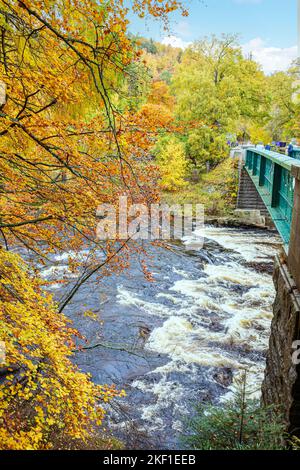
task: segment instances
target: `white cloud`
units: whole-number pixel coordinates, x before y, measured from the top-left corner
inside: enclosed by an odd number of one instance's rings
[[[247,43],[242,46],[243,52],[246,55],[252,54],[254,60],[261,64],[265,73],[269,74],[276,71],[284,71],[288,69],[294,59],[295,60],[297,58],[298,54],[297,46],[294,46],[287,48],[272,47],[267,45],[266,41],[258,37],[251,40]]]
[[[185,41],[181,38],[177,36],[173,35],[169,35],[169,36],[164,37],[162,41],[162,44],[167,45],[169,45],[175,48],[179,48],[184,49],[188,47],[191,43],[192,42]]]

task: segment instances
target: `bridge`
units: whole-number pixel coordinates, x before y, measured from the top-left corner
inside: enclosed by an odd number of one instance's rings
[[[300,166],[300,160],[282,155],[275,152],[264,150],[258,150],[254,148],[246,150],[246,158],[244,167],[241,173],[238,207],[252,209],[260,209],[264,215],[269,214],[281,237],[285,245],[289,244],[291,236],[291,229],[294,205],[295,187],[295,177]],[[249,179],[251,180],[253,186],[252,188]]]
[[[277,405],[283,410],[287,429],[295,435],[300,438],[300,355],[296,355],[298,362],[294,359],[295,341],[299,342],[296,347],[300,345],[300,159],[296,154],[294,159],[275,152],[250,148],[246,152],[246,157],[240,169],[240,176],[238,202],[237,208],[259,210],[265,215],[271,218],[283,241],[283,249],[280,255],[276,257],[273,276],[276,292],[276,296],[273,308],[273,317],[264,383],[262,389],[263,402],[267,405]]]

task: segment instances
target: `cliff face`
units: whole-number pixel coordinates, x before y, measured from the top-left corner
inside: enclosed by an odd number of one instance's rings
[[[275,264],[274,274],[273,278],[277,293],[274,305],[274,317],[272,323],[269,349],[267,357],[265,376],[262,388],[262,400],[265,405],[276,404],[282,411],[287,428],[292,432],[298,435],[297,429],[300,429],[300,367],[293,363],[292,357],[294,352],[293,345],[294,341],[299,340],[300,336],[299,330],[300,324],[300,293],[290,275],[285,261],[277,258]]]

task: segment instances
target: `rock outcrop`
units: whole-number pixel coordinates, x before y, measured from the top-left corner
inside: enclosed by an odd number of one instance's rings
[[[297,435],[300,428],[300,381],[299,366],[293,362],[293,354],[295,350],[293,346],[294,341],[299,340],[300,336],[299,330],[300,322],[300,293],[289,273],[286,261],[283,257],[276,259],[273,278],[276,290],[276,298],[274,304],[274,315],[272,323],[269,349],[267,357],[265,376],[262,388],[262,399],[264,404],[269,405],[278,405],[278,409],[282,411],[287,430]]]

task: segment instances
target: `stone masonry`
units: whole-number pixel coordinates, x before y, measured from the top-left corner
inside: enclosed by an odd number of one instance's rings
[[[264,404],[269,405],[277,405],[283,415],[286,426],[293,434],[298,434],[296,429],[300,429],[300,377],[298,373],[298,366],[292,362],[292,356],[295,351],[293,348],[294,341],[300,338],[299,330],[300,322],[300,294],[289,272],[284,256],[276,259],[274,273],[273,277],[276,290],[276,296],[273,309],[274,315],[272,323],[270,340],[266,366],[265,377],[262,388],[262,399]]]

